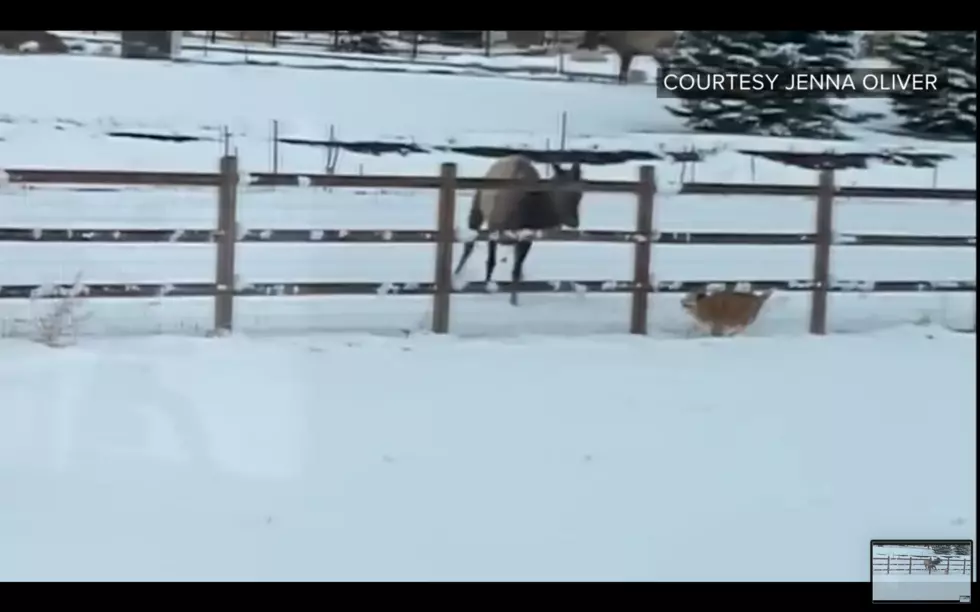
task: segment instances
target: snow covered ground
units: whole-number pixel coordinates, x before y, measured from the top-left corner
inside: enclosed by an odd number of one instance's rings
[[[439,337],[313,336],[291,339],[92,338],[59,351],[24,341],[0,341],[0,490],[0,579],[682,580],[868,580],[867,541],[883,534],[975,537],[975,342],[971,336],[913,327],[859,336],[659,341],[628,337],[459,340]],[[902,448],[919,440],[943,440],[944,468],[913,460],[884,470],[878,450],[883,440]],[[793,563],[774,563],[774,555],[805,536],[808,553]],[[879,500],[912,489],[919,503],[882,505]]]
[[[937,555],[931,546],[881,545],[877,544],[873,546],[873,554],[877,557],[885,557],[889,556],[896,557],[908,557],[912,556],[919,557],[933,557]],[[940,555],[944,558],[948,558],[959,559],[965,557],[962,555]]]
[[[0,121],[0,167],[41,167],[212,170],[221,152],[220,128],[227,125],[244,171],[270,170],[270,120],[279,118],[282,138],[325,139],[332,125],[339,140],[413,143],[427,148],[423,153],[371,155],[340,151],[336,173],[434,174],[442,161],[456,162],[462,175],[481,175],[492,160],[439,148],[466,145],[556,148],[560,114],[568,113],[568,148],[662,152],[698,149],[705,160],[694,165],[655,160],[662,193],[657,200],[656,225],[663,231],[813,231],[814,202],[803,198],[669,196],[670,187],[683,180],[812,184],[815,173],[740,153],[745,150],[852,151],[914,150],[948,154],[935,170],[871,161],[869,169],[839,171],[839,184],[976,188],[974,144],[929,143],[864,131],[858,141],[840,142],[693,135],[683,130],[646,87],[356,72],[315,73],[279,68],[183,65],[76,56],[70,57],[0,57],[0,73],[6,81],[30,83],[6,96]],[[0,224],[35,228],[211,228],[216,217],[213,191],[14,189],[0,190]],[[0,257],[15,258],[21,265],[0,269],[0,284],[69,282],[80,272],[86,282],[192,282],[213,279],[213,249],[205,245],[24,245],[0,243]],[[245,189],[240,198],[240,221],[248,228],[428,229],[434,227],[434,192],[396,190]],[[412,282],[431,279],[433,249],[426,245],[248,245],[241,246],[239,270],[244,282],[357,281]],[[461,334],[618,332],[625,329],[627,301],[620,296],[536,295],[519,312],[502,306],[506,297],[457,298],[453,331]],[[237,326],[245,331],[361,330],[399,333],[428,318],[428,299],[394,298],[240,300]],[[811,278],[812,249],[803,247],[655,247],[653,272],[659,280],[754,280]],[[901,323],[933,321],[959,329],[971,327],[973,299],[967,294],[854,295],[834,295],[830,327],[837,331],[858,331]],[[976,277],[974,249],[838,248],[832,274],[841,281],[894,280],[968,280]],[[975,234],[976,210],[974,202],[847,201],[837,207],[838,232]],[[210,321],[209,300],[137,301],[97,304],[82,331],[198,331]],[[528,261],[528,279],[630,279],[629,245],[541,243]],[[590,193],[583,202],[582,227],[590,229],[629,229],[634,222],[632,197]],[[805,328],[806,294],[779,296],[758,323],[760,334],[801,333]],[[323,147],[282,144],[279,169],[291,172],[322,172],[326,161]],[[687,333],[687,322],[673,296],[654,296],[651,316],[655,330],[671,335]],[[28,305],[5,302],[0,305],[0,334],[21,334],[30,316]],[[585,167],[587,178],[634,179],[640,162]],[[196,136],[202,140],[175,143],[111,136],[120,132]],[[470,194],[459,194],[457,219],[465,220]],[[478,279],[482,265],[478,255],[468,272]],[[104,84],[78,89],[77,82]]]
[[[885,574],[872,574],[872,585],[873,599],[878,600],[941,601],[945,600],[960,601],[962,597],[969,597],[971,593],[971,578],[969,574],[953,573],[948,574],[940,573],[927,574],[923,573],[918,575]]]
[[[533,295],[513,309],[502,295],[453,299],[453,338],[414,333],[427,322],[430,301],[407,298],[260,298],[237,301],[237,337],[215,340],[145,333],[206,330],[211,300],[83,301],[83,333],[143,333],[143,338],[83,337],[78,345],[57,351],[26,341],[33,324],[30,304],[0,300],[0,344],[0,491],[0,579],[389,579],[868,580],[867,541],[881,536],[975,538],[976,338],[943,330],[972,321],[972,294],[833,295],[829,338],[806,336],[807,295],[776,296],[746,339],[684,339],[689,324],[672,296],[654,296],[651,339],[609,336],[626,330],[627,302],[615,296]],[[547,81],[238,66],[176,65],[107,58],[0,56],[0,81],[6,84],[0,124],[0,168],[215,169],[226,125],[245,171],[268,170],[270,122],[279,118],[281,136],[323,140],[333,125],[339,139],[424,144],[424,154],[340,155],[337,173],[434,174],[442,161],[457,162],[463,175],[481,175],[491,160],[444,149],[461,144],[557,148],[559,115],[568,113],[568,148],[706,152],[697,166],[654,161],[664,191],[681,180],[812,184],[814,173],[747,156],[740,150],[880,151],[912,148],[952,155],[934,170],[872,162],[870,169],[839,172],[840,184],[976,188],[976,145],[920,142],[859,128],[847,143],[691,135],[660,107],[650,88]],[[0,188],[0,227],[210,228],[215,223],[214,193],[203,190],[110,190],[26,189]],[[68,245],[0,243],[0,284],[71,282],[168,282],[213,280],[213,248],[194,245]],[[388,190],[244,189],[239,218],[247,228],[433,228],[435,194]],[[239,271],[245,281],[428,280],[432,267],[431,246],[300,246],[248,244],[239,248]],[[664,231],[809,231],[813,225],[813,203],[805,200],[660,195],[656,223]],[[655,247],[653,272],[659,281],[810,278],[812,251],[804,247]],[[838,232],[976,234],[975,203],[846,201],[836,208]],[[975,250],[840,248],[832,272],[839,280],[975,279]],[[528,260],[528,279],[628,279],[631,256],[628,246],[541,243]],[[583,229],[621,229],[633,224],[631,199],[589,194],[583,204]],[[942,440],[942,467],[918,461],[883,462],[879,446],[919,447]],[[322,172],[325,153],[315,146],[283,145],[282,171]],[[638,163],[585,167],[588,178],[634,178]],[[803,533],[810,552],[799,564],[771,561]],[[180,144],[111,136],[136,131],[201,136]],[[921,504],[882,504],[897,491],[914,491]],[[460,195],[457,218],[464,219],[469,194]]]
[[[907,601],[941,601],[968,602],[971,595],[971,582],[964,577],[937,575],[909,580],[902,579],[895,576],[876,576],[872,580],[872,594],[873,600],[880,601],[898,600]]]

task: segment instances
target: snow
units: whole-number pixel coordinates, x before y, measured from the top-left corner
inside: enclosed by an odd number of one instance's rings
[[[900,546],[878,545],[873,545],[873,554],[877,557],[885,557],[889,556],[906,558],[912,556],[922,556],[931,558],[937,556],[931,546]],[[962,555],[947,555],[945,554],[941,557],[948,558],[959,559],[965,557]]]
[[[928,575],[924,574],[913,576],[874,574],[872,578],[873,600],[940,601],[944,600],[961,601],[962,597],[970,597],[971,593],[970,575],[956,574],[939,574]]]
[[[612,81],[618,74],[618,58],[615,54],[587,53],[563,51],[554,48],[531,53],[506,45],[497,45],[489,54],[437,44],[420,44],[416,58],[410,57],[411,46],[390,38],[385,42],[397,53],[377,55],[329,50],[333,39],[314,35],[309,42],[283,40],[281,45],[272,48],[267,43],[224,39],[212,44],[201,31],[192,37],[185,37],[178,61],[226,66],[242,65],[312,69],[349,69],[383,71],[403,71],[417,74],[468,75],[491,77],[506,76],[510,78],[559,80],[578,79]],[[120,40],[117,32],[82,33],[67,31],[54,31],[72,45],[80,45],[88,54],[119,55]],[[649,56],[634,59],[634,72],[643,76],[643,82],[654,82],[656,63]]]
[[[938,573],[927,574],[923,573],[922,575],[914,575],[910,578],[908,575],[896,574],[875,574],[872,579],[876,583],[897,583],[920,582],[951,583],[964,583],[969,584],[970,580],[969,574],[951,573],[950,574]]]
[[[271,170],[271,120],[278,117],[280,136],[323,139],[334,125],[338,139],[414,143],[428,148],[427,153],[374,155],[341,151],[334,171],[355,174],[434,174],[442,161],[456,162],[461,175],[483,175],[491,159],[439,150],[446,146],[543,146],[557,142],[562,113],[568,113],[568,147],[652,151],[703,150],[706,160],[695,165],[658,161],[657,228],[662,231],[813,231],[813,200],[805,198],[680,196],[670,190],[683,180],[813,184],[814,172],[744,155],[740,150],[870,151],[917,150],[952,155],[934,170],[872,162],[868,169],[837,172],[838,184],[976,188],[975,144],[924,143],[870,132],[852,143],[694,135],[683,131],[646,88],[563,82],[339,71],[318,73],[284,68],[171,64],[98,57],[0,57],[0,75],[32,84],[6,95],[0,131],[0,167],[43,167],[214,170],[222,150],[220,134],[227,124],[244,173]],[[216,222],[213,190],[108,190],[18,189],[0,190],[0,223],[23,227],[208,229]],[[434,227],[436,193],[416,190],[274,189],[246,186],[238,199],[242,232],[276,228],[422,229]],[[213,278],[213,249],[205,245],[21,245],[0,243],[0,257],[15,257],[22,265],[0,269],[0,285],[72,279],[80,270],[86,282],[193,282]],[[303,245],[245,244],[238,250],[241,282],[361,281],[414,282],[431,279],[432,251],[429,245]],[[621,295],[534,295],[519,313],[498,308],[505,298],[454,299],[453,332],[466,335],[513,333],[600,333],[626,330],[628,299]],[[308,299],[240,300],[236,325],[243,331],[359,330],[390,333],[418,327],[428,316],[429,300],[402,297]],[[772,247],[660,246],[654,248],[654,273],[659,280],[806,279],[812,275],[811,247]],[[859,233],[973,234],[977,222],[974,202],[845,200],[837,208],[836,230],[843,235]],[[837,281],[865,286],[868,280],[915,279],[942,281],[976,278],[973,249],[837,248],[833,273]],[[972,322],[971,294],[833,295],[831,329],[857,331],[926,320],[966,329]],[[127,333],[201,331],[211,325],[210,300],[139,300],[96,304],[82,331]],[[527,278],[626,280],[632,277],[630,245],[541,243],[527,263]],[[590,193],[583,202],[582,227],[593,229],[631,229],[635,223],[633,197]],[[806,327],[807,295],[797,292],[775,298],[754,329],[765,334],[801,334]],[[281,172],[323,173],[325,158],[320,147],[280,145]],[[687,334],[688,322],[672,295],[654,296],[651,315],[656,333]],[[23,304],[0,303],[0,335],[22,334],[30,317]],[[640,162],[585,167],[586,178],[635,179]],[[107,136],[116,131],[192,135],[207,139],[179,144]],[[457,198],[457,219],[465,219],[471,195],[462,191]],[[467,271],[469,281],[481,277],[479,254]],[[75,88],[78,81],[105,83],[105,87]],[[67,68],[74,79],[59,78]]]
[[[872,584],[872,598],[877,601],[899,600],[906,601],[944,601],[962,602],[965,596],[967,603],[971,594],[971,584],[967,577],[960,577],[940,575],[926,576],[912,580],[903,579],[896,576],[885,576],[875,575]]]
[[[452,337],[428,336],[431,300],[392,295],[400,285],[432,279],[432,245],[295,245],[248,243],[238,247],[236,284],[317,281],[378,281],[387,295],[345,298],[263,297],[236,301],[236,335],[219,339],[197,338],[212,325],[211,299],[80,300],[78,345],[54,350],[29,341],[37,316],[28,301],[0,300],[0,491],[0,579],[719,580],[868,580],[867,541],[881,536],[975,538],[975,338],[943,328],[967,328],[973,318],[973,294],[833,294],[828,338],[807,336],[807,293],[776,294],[745,338],[695,339],[675,294],[651,296],[651,338],[626,338],[629,298],[606,294],[529,295],[514,309],[503,295],[453,297]],[[813,231],[815,203],[806,198],[683,196],[668,188],[682,181],[814,184],[815,173],[744,155],[743,150],[926,151],[951,155],[934,170],[871,161],[868,169],[838,172],[838,184],[976,188],[976,145],[921,142],[860,127],[850,143],[695,135],[681,128],[647,87],[547,80],[146,62],[103,57],[0,56],[0,81],[8,85],[0,118],[0,169],[43,167],[214,170],[227,126],[244,176],[271,169],[270,124],[278,118],[281,137],[316,139],[377,140],[418,144],[425,153],[370,155],[340,151],[336,173],[435,174],[440,162],[456,162],[463,177],[483,174],[491,159],[446,150],[461,145],[557,148],[562,112],[567,114],[570,149],[705,152],[697,165],[659,160],[656,226],[660,231]],[[25,188],[0,184],[0,227],[95,229],[163,228],[175,233],[215,226],[215,190]],[[1,244],[0,284],[213,281],[214,247],[191,244]],[[434,228],[436,193],[419,191],[254,187],[244,184],[239,197],[239,231]],[[657,246],[652,253],[656,281],[811,278],[812,247]],[[976,278],[974,249],[852,247],[840,245],[832,260],[835,282],[865,288],[870,280],[911,279],[936,282]],[[844,237],[862,233],[975,234],[975,202],[846,200],[836,206],[835,232]],[[601,279],[609,286],[632,277],[631,245],[539,243],[525,267],[529,280]],[[583,201],[583,229],[632,229],[635,212],[632,197],[590,194]],[[280,145],[280,171],[322,174],[326,156],[316,146]],[[882,460],[880,446],[943,449],[939,462]],[[634,179],[641,161],[584,168],[586,178]],[[203,139],[179,144],[110,136],[109,132],[192,135]],[[808,554],[799,564],[771,562],[806,533]],[[918,504],[885,504],[898,491],[914,491]],[[457,197],[457,219],[465,219],[470,193]],[[465,279],[483,276],[478,253]]]
[[[0,485],[9,495],[0,508],[0,576],[9,579],[655,580],[867,580],[867,542],[881,533],[973,538],[975,463],[975,342],[971,336],[907,328],[863,336],[661,341],[638,338],[469,340],[424,336],[399,339],[351,335],[209,340],[171,337],[91,340],[59,351],[15,339],[0,342],[0,381],[5,395],[0,417]],[[912,460],[895,469],[881,469],[876,440],[901,445],[943,439],[943,468]],[[807,555],[796,563],[772,563],[773,555],[806,532]],[[880,505],[897,490],[915,490],[920,504]],[[895,381],[928,380],[928,384],[895,385]]]

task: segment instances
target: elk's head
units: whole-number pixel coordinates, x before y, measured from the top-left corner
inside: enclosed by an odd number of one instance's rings
[[[552,200],[561,223],[569,228],[578,228],[580,223],[579,210],[583,193],[580,189],[572,191],[558,191],[552,192]],[[552,163],[554,173],[551,180],[558,184],[573,183],[582,179],[580,162],[576,162],[568,169],[563,169],[560,164]]]

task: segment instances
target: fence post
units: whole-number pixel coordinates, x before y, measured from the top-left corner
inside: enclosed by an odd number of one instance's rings
[[[445,334],[449,332],[450,305],[452,290],[452,261],[455,238],[455,224],[456,184],[457,166],[452,163],[444,163],[441,167],[441,180],[439,192],[437,219],[437,242],[435,264],[435,287],[433,298],[432,331],[437,334]]]
[[[225,155],[220,160],[220,180],[218,198],[218,221],[216,237],[216,271],[214,313],[214,332],[218,335],[231,332],[233,321],[233,305],[235,290],[235,252],[237,239],[236,214],[238,179],[238,157]]]
[[[272,174],[279,174],[279,123],[278,119],[274,119],[272,123]]]
[[[644,165],[639,170],[639,181],[637,185],[637,202],[634,253],[633,290],[632,296],[630,334],[646,335],[648,330],[648,312],[650,288],[650,271],[652,242],[654,238],[652,229],[654,204],[654,195],[656,187],[654,166]]]
[[[820,170],[817,199],[813,275],[814,285],[812,296],[810,318],[810,334],[826,335],[831,251],[833,240],[834,177],[832,169]]]

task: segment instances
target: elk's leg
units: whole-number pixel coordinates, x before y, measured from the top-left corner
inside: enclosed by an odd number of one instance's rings
[[[488,250],[486,265],[486,276],[485,280],[488,284],[491,280],[496,263],[496,253],[497,243],[490,239],[487,244]]]
[[[510,303],[515,306],[518,304],[518,297],[516,284],[523,280],[523,266],[532,245],[532,241],[518,241],[515,245],[515,259],[512,271],[512,284]]]
[[[628,52],[620,52],[620,66],[618,80],[620,84],[624,84],[628,83],[628,77],[631,64],[634,58],[635,54]]]
[[[464,267],[469,258],[472,254],[475,245],[475,241],[474,241],[464,243],[464,249],[460,260],[454,272],[454,276],[458,276]]]

